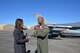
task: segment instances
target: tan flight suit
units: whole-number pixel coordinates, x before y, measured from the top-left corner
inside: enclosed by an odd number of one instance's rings
[[[44,26],[43,24],[41,28],[43,29],[43,32],[40,28],[40,26],[37,27],[34,33],[34,36],[38,37],[37,38],[37,53],[48,53],[48,32],[49,32],[48,28],[44,23]]]

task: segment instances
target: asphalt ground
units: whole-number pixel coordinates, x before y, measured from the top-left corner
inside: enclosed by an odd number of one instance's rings
[[[80,53],[80,38],[76,37],[69,37],[65,38],[61,38],[60,40],[55,38],[51,39],[48,39],[48,43],[49,47],[48,46],[49,50],[49,53]],[[0,31],[0,53],[14,53],[14,45],[13,47],[14,41],[13,43],[14,40],[13,35],[13,31]],[[30,51],[33,53],[34,53],[37,47],[37,39],[32,37],[28,43],[26,43],[26,51],[32,50]],[[31,35],[33,31],[24,31],[26,32],[24,33],[29,32],[27,33]]]

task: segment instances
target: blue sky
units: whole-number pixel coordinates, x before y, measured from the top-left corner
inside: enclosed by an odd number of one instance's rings
[[[16,19],[18,18],[22,18],[24,20],[24,24],[27,26],[33,25],[37,24],[37,20],[34,15],[36,13],[40,13],[47,21],[47,22],[59,24],[63,23],[67,23],[80,22],[80,0],[0,0],[0,15],[1,21],[0,19],[0,24],[14,24]]]

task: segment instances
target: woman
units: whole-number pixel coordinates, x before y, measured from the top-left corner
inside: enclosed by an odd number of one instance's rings
[[[14,33],[13,31],[14,39],[14,53],[26,53],[26,47],[25,43],[29,41],[29,40],[26,36],[25,34],[24,36],[23,27],[23,20],[21,19],[16,19]]]

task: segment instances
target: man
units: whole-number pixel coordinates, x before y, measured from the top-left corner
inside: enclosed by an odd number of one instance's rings
[[[48,53],[48,27],[44,24],[44,20],[43,17],[39,17],[38,20],[38,24],[40,25],[35,26],[34,29],[35,29],[34,36],[38,37],[37,38],[37,53]]]

